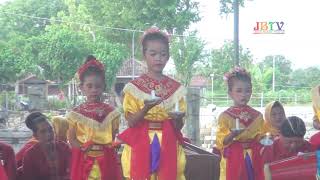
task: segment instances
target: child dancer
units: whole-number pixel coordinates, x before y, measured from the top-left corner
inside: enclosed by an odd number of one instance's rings
[[[79,68],[78,73],[80,81],[80,89],[86,97],[86,102],[80,105],[67,114],[67,119],[69,123],[69,140],[72,147],[72,157],[71,180],[78,180],[96,179],[107,180],[120,180],[121,178],[120,168],[117,163],[117,155],[111,144],[112,144],[115,132],[117,131],[119,124],[119,119],[120,113],[108,104],[101,102],[101,97],[105,88],[105,73],[103,64],[90,56],[89,57],[85,63]]]
[[[123,141],[126,145],[122,155],[122,164],[125,178],[132,180],[185,180],[184,169],[186,161],[184,152],[181,143],[183,143],[182,136],[180,131],[184,123],[183,118],[185,114],[185,103],[184,99],[185,93],[185,88],[178,82],[166,76],[162,73],[165,66],[169,58],[169,43],[168,36],[157,28],[151,28],[145,32],[142,38],[143,57],[148,67],[148,72],[127,84],[124,89],[124,100],[123,105],[126,118],[130,127],[118,136],[119,140]]]
[[[247,105],[250,99],[252,92],[251,78],[248,72],[244,69],[237,67],[230,72],[225,74],[225,80],[227,83],[229,96],[232,98],[234,105],[222,113],[219,117],[217,131],[217,139],[216,143],[221,152],[222,156],[220,167],[220,179],[235,180],[264,180],[262,160],[259,153],[260,147],[261,146],[258,140],[259,137],[262,133],[264,120],[261,113],[255,110],[251,107]]]

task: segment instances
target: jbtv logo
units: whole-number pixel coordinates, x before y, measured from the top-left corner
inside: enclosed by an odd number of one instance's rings
[[[282,21],[280,22],[256,22],[255,27],[254,25],[254,30],[253,34],[283,34],[285,33],[284,26],[285,23]]]

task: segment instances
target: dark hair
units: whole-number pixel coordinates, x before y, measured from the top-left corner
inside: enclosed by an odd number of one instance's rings
[[[278,107],[282,109],[283,113],[285,113],[284,108],[280,102],[279,101],[275,101],[272,106],[272,108]]]
[[[300,118],[296,116],[290,116],[292,117],[288,117],[287,120],[282,123],[280,130],[281,134],[285,137],[301,137],[303,138],[306,132],[306,127],[304,121]]]
[[[26,117],[25,122],[26,126],[34,132],[32,133],[36,133],[37,129],[37,124],[41,122],[47,121],[48,120],[46,116],[40,112],[33,112],[31,113]]]
[[[85,59],[85,62],[83,63],[86,63],[91,60],[95,60],[96,58],[96,57],[92,55],[88,55]]]
[[[232,72],[232,75],[228,78],[227,83],[228,87],[228,91],[232,91],[233,83],[236,79],[237,80],[248,83],[251,87],[252,86],[251,79],[251,78],[250,74],[245,71],[243,72]]]
[[[80,84],[81,86],[84,82],[85,77],[87,77],[93,75],[97,76],[102,78],[104,85],[105,83],[105,76],[104,71],[96,67],[92,66],[89,67],[81,74],[79,78],[80,80]],[[85,60],[84,64],[90,61],[91,60],[96,60],[96,57],[92,55],[88,55]]]
[[[158,40],[165,44],[167,48],[168,53],[169,51],[169,40],[167,36],[165,35],[160,31],[158,32],[149,32],[148,34],[148,32],[143,36],[141,41],[143,54],[144,56],[146,49],[147,51],[147,47],[146,46],[148,41]]]

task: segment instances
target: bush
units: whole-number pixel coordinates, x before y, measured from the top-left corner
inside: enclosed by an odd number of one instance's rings
[[[68,107],[67,104],[66,100],[62,101],[57,98],[48,98],[48,106],[50,110],[55,110],[66,109]]]

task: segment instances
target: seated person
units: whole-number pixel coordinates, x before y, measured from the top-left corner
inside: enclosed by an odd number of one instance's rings
[[[69,174],[70,160],[71,154],[69,146],[65,143],[61,141],[55,141],[53,129],[46,116],[39,112],[33,112],[30,116],[34,118],[27,118],[25,122],[27,127],[33,131],[33,135],[38,142],[26,151],[25,155],[23,159],[22,168],[22,175],[21,179],[36,180],[51,180],[55,179],[64,180],[68,180],[70,175]]]
[[[67,144],[67,136],[66,136],[68,128],[68,124],[65,118],[61,116],[56,116],[52,117],[52,126],[53,124],[56,140],[66,142]],[[37,139],[34,137],[31,138],[31,139],[26,142],[16,155],[15,158],[17,163],[18,173],[20,170],[21,165],[22,167],[22,161],[25,154],[27,150],[33,146],[34,144],[38,143]],[[30,113],[32,114],[28,115],[26,119],[35,118],[32,116],[37,116],[37,113]]]
[[[37,141],[36,138],[32,136],[31,139],[28,140],[22,147],[15,156],[16,161],[18,170],[18,174],[19,174],[19,170],[21,170],[21,169],[23,158],[24,157],[27,150],[37,143],[38,143],[38,139]],[[31,121],[28,119],[33,119],[37,117],[38,115],[38,113],[32,113],[27,116],[26,121]]]
[[[0,142],[0,179],[3,180],[15,180],[16,178],[16,164],[14,156],[14,152],[12,148],[12,147],[7,144]]]
[[[274,138],[280,135],[280,129],[282,124],[286,119],[286,117],[284,109],[282,105],[279,101],[275,101],[270,103],[266,106],[265,113],[265,120],[264,129],[265,133],[270,133],[270,135]]]
[[[306,132],[306,129],[305,124],[301,118],[294,116],[292,116],[287,118],[288,119],[282,123],[280,130],[281,135],[277,138],[274,141],[273,145],[269,147],[264,148],[263,157],[265,163],[267,163],[295,156],[300,152],[312,152],[314,149],[308,141],[304,140],[304,136]]]

